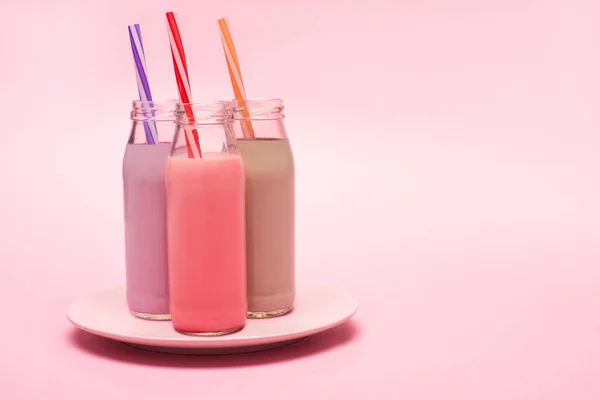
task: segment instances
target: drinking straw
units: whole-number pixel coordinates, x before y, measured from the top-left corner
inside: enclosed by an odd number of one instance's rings
[[[141,101],[146,102],[152,101],[152,97],[148,81],[146,63],[144,50],[141,37],[140,24],[128,25],[130,41],[134,59],[137,82],[139,97]],[[147,144],[156,144],[159,140],[156,125],[154,121],[144,121],[144,125],[146,140]]]
[[[173,64],[179,93],[180,101],[184,106],[185,113],[189,121],[187,125],[194,125],[195,123],[192,107],[190,105],[191,101],[191,91],[189,82],[189,78],[186,59],[176,15],[172,12],[167,12],[166,14],[168,25],[168,31]],[[201,158],[202,154],[199,141],[198,133],[196,129],[190,129],[189,126],[185,126],[184,129],[186,133],[186,143],[188,151],[188,157],[193,158]]]
[[[246,95],[238,58],[228,25],[228,21],[224,18],[220,18],[218,22],[220,29],[223,48],[227,62],[231,82],[236,100],[241,101],[244,105],[241,112],[245,118],[242,122],[242,130],[245,138],[255,138],[254,131],[250,120],[249,119],[250,116],[246,104]]]

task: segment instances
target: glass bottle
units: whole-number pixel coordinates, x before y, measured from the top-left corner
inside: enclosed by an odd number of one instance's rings
[[[246,187],[246,234],[248,318],[266,318],[284,315],[293,309],[295,297],[295,171],[293,154],[284,124],[283,101],[279,99],[253,99],[233,102],[234,120],[234,130],[237,146],[245,167]]]
[[[135,100],[131,112],[132,127],[126,147],[122,168],[124,199],[124,216],[126,271],[126,295],[128,307],[133,315],[140,318],[154,320],[170,320],[169,306],[166,224],[166,204],[165,173],[175,126],[175,116],[176,100],[156,101],[143,101]]]
[[[241,158],[238,154],[231,128],[232,122],[232,111],[230,102],[204,102],[177,106],[177,127],[167,169],[167,221],[169,254],[170,306],[173,327],[179,332],[191,335],[214,336],[229,334],[242,329],[245,323],[247,309],[246,288],[245,241],[244,172]]]

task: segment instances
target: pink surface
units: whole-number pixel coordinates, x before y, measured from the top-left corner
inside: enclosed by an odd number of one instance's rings
[[[594,0],[388,1],[285,1],[223,2],[106,0],[87,7],[80,1],[9,1],[0,4],[0,79],[2,204],[0,290],[3,312],[0,398],[176,399],[219,398],[304,399],[308,395],[430,400],[437,399],[585,400],[600,398],[600,211],[600,112],[600,8]],[[120,164],[129,127],[128,111],[136,90],[126,25],[141,22],[153,92],[157,99],[176,94],[163,12],[172,9],[180,13],[195,100],[232,97],[216,23],[218,16],[229,16],[249,96],[281,96],[288,106],[286,123],[295,151],[297,171],[297,248],[298,282],[333,283],[356,294],[361,306],[352,323],[280,351],[225,358],[186,358],[149,354],[74,332],[64,316],[69,303],[83,295],[124,282]]]

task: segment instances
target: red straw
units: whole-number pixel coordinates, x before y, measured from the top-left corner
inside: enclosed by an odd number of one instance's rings
[[[187,122],[191,125],[195,125],[195,121],[192,108],[190,105],[192,102],[186,58],[177,21],[176,16],[173,12],[167,12],[166,14],[168,25],[172,59],[181,103],[184,104],[184,109],[189,121]],[[186,143],[188,151],[188,157],[193,158],[198,157],[202,157],[198,133],[195,128],[190,131],[184,128],[186,135]],[[194,148],[191,143],[192,139],[194,143]]]

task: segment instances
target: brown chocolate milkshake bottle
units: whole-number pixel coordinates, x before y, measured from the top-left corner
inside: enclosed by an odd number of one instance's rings
[[[266,318],[284,315],[293,309],[295,297],[295,179],[293,154],[283,122],[283,102],[278,99],[267,99],[234,101],[234,130],[236,134],[238,150],[243,160],[246,178],[246,237],[248,318]]]

